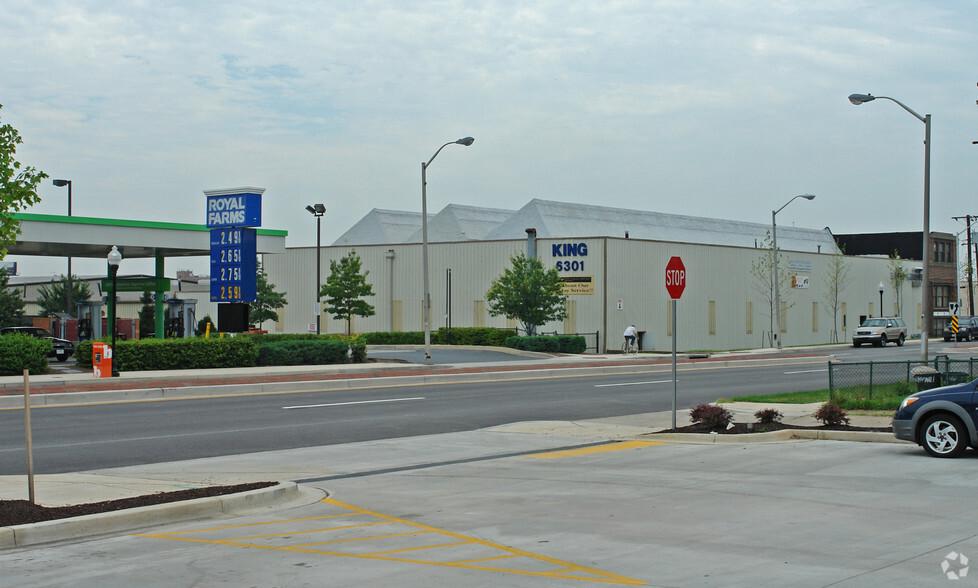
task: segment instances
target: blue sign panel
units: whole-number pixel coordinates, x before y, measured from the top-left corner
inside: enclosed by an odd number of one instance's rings
[[[206,224],[209,228],[230,227],[256,227],[261,226],[261,194],[255,193],[234,193],[232,194],[207,194]]]
[[[257,288],[257,229],[235,227],[210,230],[210,250],[211,254],[210,275],[210,300],[214,302],[252,302],[256,300]]]

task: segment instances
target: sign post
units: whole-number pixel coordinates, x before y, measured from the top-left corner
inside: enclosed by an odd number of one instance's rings
[[[678,395],[677,374],[677,300],[682,296],[686,283],[686,273],[684,265],[680,257],[674,255],[667,264],[665,271],[665,282],[666,288],[672,300],[672,371],[673,387],[672,410],[672,428],[675,429],[677,425],[677,399]]]

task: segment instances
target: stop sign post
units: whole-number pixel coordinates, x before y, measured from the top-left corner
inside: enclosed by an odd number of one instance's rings
[[[672,256],[666,266],[665,271],[665,286],[672,300],[672,366],[673,388],[672,411],[672,428],[675,429],[677,425],[677,398],[678,394],[677,377],[677,353],[676,334],[678,329],[677,320],[677,301],[683,294],[686,284],[686,269],[680,257]]]

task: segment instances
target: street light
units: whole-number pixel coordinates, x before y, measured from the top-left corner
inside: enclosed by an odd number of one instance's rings
[[[883,306],[883,301],[884,285],[882,281],[878,284],[878,288],[880,296],[880,317],[884,317]]]
[[[776,324],[777,330],[774,337],[776,341],[777,349],[782,349],[782,345],[780,336],[781,330],[781,311],[779,282],[778,253],[776,231],[776,214],[786,207],[797,198],[803,198],[809,200],[813,200],[816,196],[812,194],[801,194],[795,196],[778,209],[772,211],[772,249],[774,273],[775,305]]]
[[[422,176],[422,244],[424,295],[423,302],[423,317],[425,338],[425,365],[431,365],[431,346],[430,342],[431,336],[430,305],[428,256],[426,189],[426,170],[444,147],[453,144],[468,146],[473,144],[475,138],[465,137],[455,141],[446,143],[440,147],[428,161],[421,164]]]
[[[107,258],[112,285],[110,313],[111,335],[111,371],[112,377],[119,377],[119,373],[116,362],[116,321],[117,299],[117,278],[118,268],[122,259],[122,255],[118,250],[116,246],[112,246]]]
[[[307,205],[305,209],[315,216],[317,221],[317,237],[316,260],[316,280],[317,284],[315,300],[316,301],[314,306],[316,315],[316,334],[321,335],[321,316],[320,305],[321,275],[321,220],[326,211],[325,205],[318,203],[314,205]]]
[[[930,198],[930,163],[931,141],[931,114],[922,116],[898,100],[884,96],[873,96],[869,94],[851,94],[848,98],[853,105],[858,105],[878,99],[890,100],[925,124],[925,143],[923,213],[922,289],[922,305],[923,311],[921,337],[921,359],[925,362],[928,358],[928,338],[931,328],[933,311],[931,286],[929,280],[930,255],[931,256],[929,232]]]
[[[72,259],[68,255],[67,262],[67,279],[66,296],[67,312],[72,315]],[[53,179],[53,185],[57,187],[63,187],[67,186],[68,190],[68,196],[67,205],[68,217],[72,217],[72,184],[71,180],[59,179]]]

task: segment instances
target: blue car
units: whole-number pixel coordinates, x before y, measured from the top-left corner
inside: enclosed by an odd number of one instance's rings
[[[892,427],[896,438],[917,443],[931,456],[949,458],[962,456],[969,446],[978,447],[978,399],[975,394],[978,380],[921,391],[905,398],[894,416]]]

